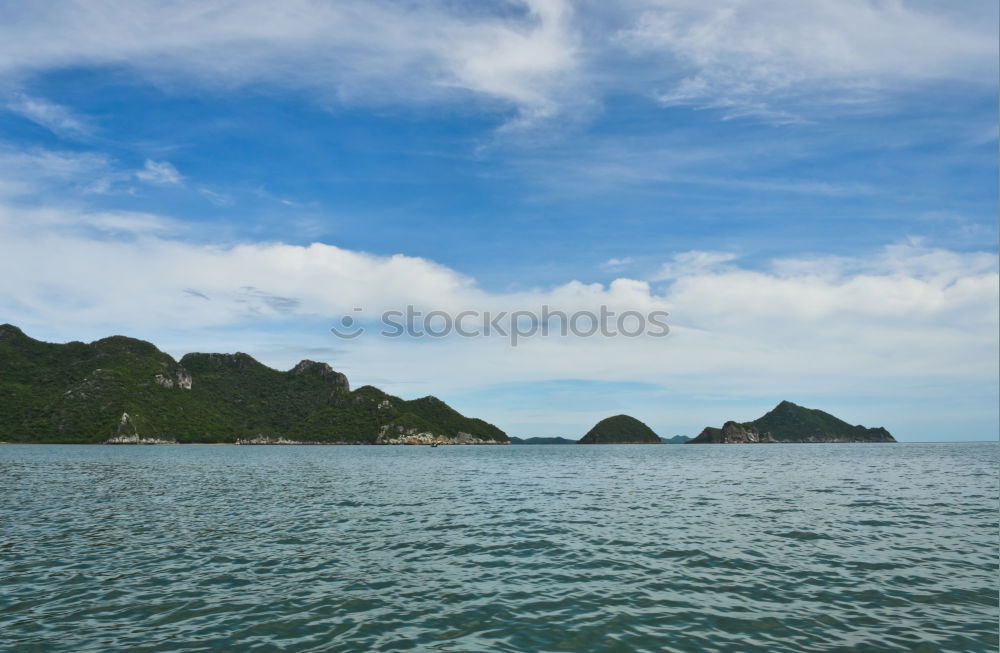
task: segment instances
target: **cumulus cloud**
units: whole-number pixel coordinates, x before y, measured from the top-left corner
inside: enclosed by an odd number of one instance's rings
[[[466,275],[426,259],[402,255],[380,256],[324,244],[247,243],[228,246],[190,244],[161,229],[171,221],[148,216],[34,213],[4,207],[0,212],[0,230],[4,235],[0,265],[0,314],[24,326],[65,324],[65,338],[79,337],[80,329],[134,333],[185,332],[197,343],[198,334],[232,330],[223,347],[255,350],[238,335],[261,323],[276,323],[294,331],[304,347],[337,344],[345,351],[335,363],[363,378],[390,378],[402,385],[433,381],[438,392],[493,384],[566,378],[682,385],[688,390],[742,395],[785,388],[881,393],[933,379],[957,383],[995,383],[998,320],[997,257],[992,253],[962,253],[932,248],[920,243],[901,243],[864,257],[772,261],[756,268],[741,267],[729,252],[690,252],[678,254],[669,265],[668,283],[659,290],[642,280],[621,278],[606,284],[576,282],[515,293],[488,292]],[[384,339],[373,333],[350,343],[338,341],[324,328],[359,306],[369,318],[410,305],[422,310],[535,311],[543,305],[568,312],[600,309],[669,312],[672,331],[668,338],[530,338],[514,349],[503,338],[447,338],[433,342]],[[94,232],[99,227],[118,230],[116,239]],[[267,361],[283,368],[295,362],[290,359]]]

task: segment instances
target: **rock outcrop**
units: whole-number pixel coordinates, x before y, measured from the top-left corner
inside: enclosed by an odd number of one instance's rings
[[[189,390],[192,388],[193,380],[191,375],[182,367],[178,366],[174,371],[172,375],[167,375],[160,373],[154,375],[153,379],[156,384],[169,389],[176,387],[180,389]]]
[[[350,390],[348,379],[344,374],[335,371],[326,363],[307,360],[301,360],[289,373],[294,376],[300,376],[306,374],[314,374],[327,381],[336,388],[345,391]]]
[[[126,411],[120,418],[118,424],[118,430],[117,434],[108,439],[104,444],[132,444],[145,445],[168,444],[176,444],[175,440],[152,437],[143,437],[138,431],[132,417]]]
[[[307,442],[286,439],[281,437],[276,437],[259,435],[251,438],[236,439],[235,444],[240,445],[295,445],[310,444]]]
[[[416,428],[406,428],[392,423],[381,428],[376,444],[399,445],[428,445],[432,444],[445,445],[499,444],[510,444],[509,440],[502,443],[478,437],[466,432],[459,432],[453,436],[423,431]]]

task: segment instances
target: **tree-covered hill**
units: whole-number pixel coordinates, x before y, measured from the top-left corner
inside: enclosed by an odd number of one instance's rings
[[[806,408],[787,401],[782,401],[772,410],[757,420],[744,423],[726,422],[722,428],[708,427],[687,444],[771,443],[783,442],[790,443],[878,442],[896,442],[893,436],[883,427],[869,428],[858,425],[851,425],[821,410]]]
[[[644,423],[632,417],[625,415],[617,415],[600,421],[585,435],[579,440],[577,444],[661,444],[660,438]]]
[[[34,340],[12,325],[0,325],[0,440],[12,442],[56,442],[71,443],[175,441],[180,442],[264,442],[283,441],[337,443],[508,443],[507,435],[490,423],[463,416],[435,397],[404,401],[368,385],[351,392],[347,378],[324,363],[303,361],[287,372],[268,368],[246,354],[187,354],[179,362],[147,342],[117,335],[90,343],[53,344]]]

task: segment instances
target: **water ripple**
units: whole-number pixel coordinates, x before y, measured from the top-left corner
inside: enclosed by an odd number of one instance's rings
[[[0,649],[16,651],[707,651],[994,651],[997,647],[998,446],[994,444],[916,445],[907,444],[740,447],[185,447],[0,446],[0,473],[6,482],[0,501]]]

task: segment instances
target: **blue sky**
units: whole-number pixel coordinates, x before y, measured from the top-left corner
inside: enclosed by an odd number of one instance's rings
[[[666,436],[759,415],[783,398],[826,409],[853,422],[885,426],[903,439],[993,439],[997,426],[997,14],[995,3],[827,2],[670,1],[441,3],[284,3],[0,3],[0,320],[19,324],[35,337],[60,341],[123,333],[152,340],[169,352],[240,349],[283,369],[306,357],[324,359],[353,378],[408,397],[434,394],[517,435],[578,435],[607,413],[630,412]],[[598,306],[669,310],[674,331],[668,339],[535,341],[515,350],[500,341],[337,341],[327,327],[357,305],[370,315],[409,303],[444,310]]]

